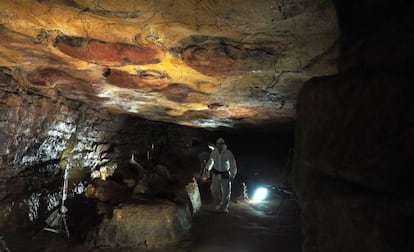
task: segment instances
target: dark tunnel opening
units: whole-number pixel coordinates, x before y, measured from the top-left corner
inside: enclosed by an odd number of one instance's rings
[[[208,139],[210,143],[214,143],[216,139],[222,137],[226,142],[227,147],[234,153],[237,162],[238,170],[238,175],[234,183],[234,191],[235,197],[240,197],[243,182],[247,184],[249,188],[249,194],[252,195],[255,188],[262,184],[282,187],[287,186],[291,186],[291,175],[294,147],[294,124],[292,124],[270,126],[258,128],[248,128],[229,130],[220,130],[214,133]]]

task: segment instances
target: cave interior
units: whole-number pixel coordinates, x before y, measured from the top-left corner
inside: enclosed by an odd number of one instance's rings
[[[414,205],[410,174],[414,153],[414,108],[412,72],[414,64],[414,3],[410,1],[335,0],[181,1],[38,0],[18,1],[7,0],[0,3],[0,184],[0,251],[203,251],[368,252],[414,252]],[[208,178],[202,176],[202,169],[217,138],[223,138],[237,160],[238,173],[233,183],[230,214],[218,215],[211,210]],[[251,206],[246,198],[261,184],[285,193],[267,206]],[[226,233],[228,240],[216,235],[218,229]]]

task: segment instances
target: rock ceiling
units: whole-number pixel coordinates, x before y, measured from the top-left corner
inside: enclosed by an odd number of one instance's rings
[[[303,83],[312,77],[337,73],[338,41],[338,30],[335,11],[331,1],[321,0],[244,0],[153,0],[1,0],[0,5],[0,70],[9,74],[28,90],[54,99],[60,96],[85,102],[94,107],[105,109],[118,113],[133,114],[147,119],[205,128],[222,126],[231,127],[244,124],[262,124],[294,121],[296,96]]]

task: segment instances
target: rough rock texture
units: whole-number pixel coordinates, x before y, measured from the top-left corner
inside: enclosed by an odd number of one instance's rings
[[[197,213],[201,208],[202,203],[201,201],[201,197],[199,187],[196,179],[194,178],[193,177],[193,181],[186,185],[185,189],[188,195],[189,199],[191,203],[191,211],[193,215]]]
[[[383,1],[378,4],[371,1],[336,1],[341,31],[341,46],[340,65],[341,73],[333,76],[315,78],[307,82],[302,89],[299,96],[296,129],[296,152],[293,173],[294,183],[302,210],[305,239],[303,251],[321,252],[350,251],[363,252],[414,251],[414,246],[414,214],[413,193],[410,172],[412,165],[414,133],[414,103],[412,97],[412,87],[413,79],[410,70],[414,57],[412,47],[414,24],[412,15],[407,14],[414,10],[413,3],[405,1]]]
[[[118,249],[124,251],[136,251],[133,249],[152,249],[174,245],[186,238],[187,233],[191,226],[191,213],[189,208],[185,205],[181,206],[167,201],[153,201],[149,203],[126,204],[114,210],[114,215],[112,219],[105,219],[94,233],[92,233],[88,239],[93,245],[98,247]]]
[[[86,102],[91,106],[121,113],[135,114],[148,119],[201,127],[234,126],[238,124],[259,124],[292,121],[295,115],[296,96],[303,83],[311,77],[337,73],[337,53],[339,48],[336,15],[331,1],[324,0],[242,1],[237,0],[215,1],[195,1],[191,0],[173,1],[79,0],[17,1],[7,0],[0,3],[0,66],[22,84],[35,92],[54,98],[61,96]]]
[[[32,90],[20,85],[7,73],[0,71],[0,126],[1,130],[0,135],[1,144],[0,149],[0,168],[6,169],[4,175],[15,175],[28,168],[41,164],[58,164],[64,159],[85,168],[94,169],[110,163],[111,159],[119,160],[128,159],[134,150],[139,157],[144,157],[149,149],[151,150],[151,158],[158,158],[157,154],[161,153],[172,136],[174,141],[178,140],[191,142],[192,135],[198,136],[196,130],[180,139],[180,127],[133,118],[125,115],[113,114],[105,110],[96,109],[81,103],[63,98],[52,99],[38,94]],[[179,146],[168,146],[171,151],[176,149],[179,153]],[[2,82],[6,78],[9,83]]]
[[[181,191],[185,192],[185,184],[191,181],[191,171],[177,163],[169,163],[170,157],[192,149],[190,144],[184,149],[169,142],[179,140],[191,143],[193,136],[197,136],[197,132],[180,136],[183,127],[148,121],[93,108],[83,103],[61,97],[54,99],[40,95],[21,85],[10,75],[2,69],[0,77],[0,215],[0,230],[11,232],[44,220],[49,212],[60,204],[63,170],[68,164],[71,168],[69,174],[69,197],[83,193],[91,172],[100,170],[103,168],[120,170],[117,176],[126,176],[121,172],[126,170],[133,151],[138,159],[145,160],[151,169],[155,164],[154,172],[160,167],[168,166],[170,178],[175,179],[176,187],[182,185]],[[150,188],[158,188],[163,185],[156,184]],[[164,192],[169,190],[164,188]],[[190,206],[190,202],[185,203]]]
[[[133,149],[143,142],[133,143],[134,138],[129,136],[127,131],[123,138],[120,129],[127,118],[109,114],[105,111],[94,110],[82,104],[65,99],[53,100],[36,95],[26,90],[17,90],[10,92],[1,92],[2,97],[1,106],[2,111],[1,116],[2,123],[1,168],[7,169],[5,175],[15,175],[28,168],[48,164],[58,164],[64,159],[70,160],[72,164],[91,169],[101,166],[109,162],[108,151],[118,156],[124,145],[130,144],[127,148]],[[118,138],[123,140],[117,142]]]
[[[414,208],[412,197],[410,166],[414,152],[410,146],[414,137],[413,122],[414,104],[409,94],[411,82],[409,75],[375,74],[370,75],[364,74],[349,73],[311,81],[306,84],[299,99],[299,109],[296,133],[297,144],[295,175],[295,184],[301,200],[305,225],[305,232],[320,251],[411,251],[414,247],[413,241]]]

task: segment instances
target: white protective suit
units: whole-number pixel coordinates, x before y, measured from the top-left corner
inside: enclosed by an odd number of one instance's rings
[[[231,151],[228,150],[226,145],[223,145],[221,153],[220,153],[218,148],[215,148],[211,153],[208,161],[206,165],[207,170],[212,172],[212,180],[210,188],[212,195],[216,205],[216,210],[227,212],[229,207],[231,192],[231,182],[235,177],[237,173],[237,167],[235,159]]]

